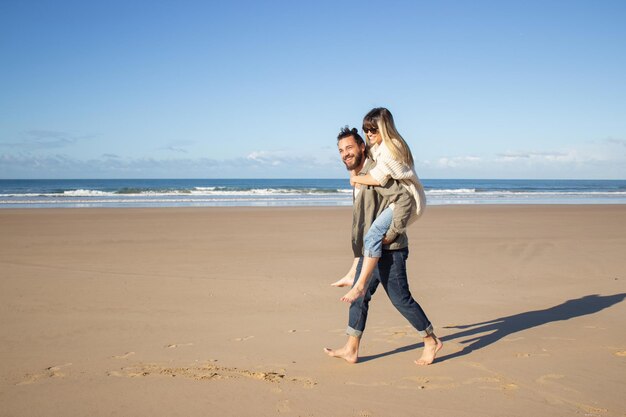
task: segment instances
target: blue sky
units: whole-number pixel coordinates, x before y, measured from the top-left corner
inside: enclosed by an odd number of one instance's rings
[[[343,124],[360,127],[363,115],[375,106],[389,107],[415,156],[417,173],[423,178],[626,178],[626,1],[315,1],[63,1],[0,0],[0,178],[335,178],[347,175],[337,155],[336,134]]]

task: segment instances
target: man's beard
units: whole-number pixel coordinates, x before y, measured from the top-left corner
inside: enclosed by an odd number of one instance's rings
[[[355,154],[354,155],[354,159],[352,164],[348,166],[348,164],[345,160],[343,161],[346,166],[347,170],[351,171],[355,169],[360,166],[363,159],[363,154],[359,153]]]

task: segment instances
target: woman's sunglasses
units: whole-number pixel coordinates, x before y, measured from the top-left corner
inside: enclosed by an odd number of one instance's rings
[[[378,131],[378,129],[376,128],[369,128],[363,127],[363,130],[365,134],[367,134],[371,132],[372,134],[376,134]]]

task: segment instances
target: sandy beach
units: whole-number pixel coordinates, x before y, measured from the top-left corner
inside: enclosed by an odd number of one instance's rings
[[[426,311],[445,345],[435,364],[422,368],[412,363],[421,353],[421,339],[390,303],[381,287],[373,299],[359,363],[351,365],[323,354],[323,347],[340,347],[346,339],[347,305],[338,300],[346,291],[328,286],[346,272],[351,262],[350,238],[351,208],[0,209],[0,416],[349,416],[360,417],[441,415],[448,416],[626,416],[626,205],[571,205],[486,206],[433,206],[409,229],[410,251],[408,270],[412,293]]]

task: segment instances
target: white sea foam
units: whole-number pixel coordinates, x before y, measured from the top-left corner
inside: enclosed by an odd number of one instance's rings
[[[101,191],[97,190],[91,190],[80,189],[76,190],[63,191],[63,196],[78,197],[87,197],[92,196],[97,197],[114,195],[114,193]],[[53,196],[57,196],[57,194],[47,194]]]
[[[260,196],[283,195],[331,195],[351,193],[351,190],[330,190],[326,191],[319,189],[304,189],[264,188],[248,189],[244,190],[224,189],[219,189],[219,187],[196,187],[195,189],[189,190],[132,190],[128,191],[124,190],[117,192],[83,189],[63,191],[62,193],[22,193],[0,194],[0,198],[58,197],[113,197],[117,196],[138,197],[159,197],[189,195],[198,196]]]
[[[70,207],[127,206],[251,206],[275,206],[324,205],[339,206],[351,204],[351,199],[327,196],[323,197],[317,196],[293,196],[260,198],[253,196],[249,196],[201,198],[157,198],[153,197],[149,198],[138,196],[127,196],[112,198],[104,198],[100,197],[90,198],[80,197],[68,199],[62,198],[20,199],[0,200],[0,206],[47,206]]]
[[[344,185],[347,181],[319,184],[314,181],[308,181],[292,184],[267,180],[252,182],[226,182],[222,185],[203,186],[181,182],[129,181],[120,182],[114,181],[97,182],[93,184],[69,185],[65,183],[45,183],[43,187],[29,184],[20,189],[26,192],[20,193],[17,188],[5,188],[5,192],[0,195],[0,207],[149,207],[182,206],[341,206],[351,205],[353,189]],[[461,181],[450,180],[437,189],[437,182],[429,186],[426,192],[428,205],[455,204],[578,204],[611,203],[626,204],[626,185],[615,185],[614,189],[590,186],[585,183],[577,182],[559,184],[528,181],[499,182]],[[553,185],[561,188],[552,190]]]
[[[427,190],[425,191],[426,195],[430,195],[451,194],[468,194],[475,193],[477,189],[471,189],[467,188],[469,189],[437,189]]]
[[[252,195],[259,196],[282,195],[330,195],[337,194],[341,190],[330,190],[326,191],[318,189],[294,189],[272,188],[259,188],[243,190],[221,189],[216,189],[216,187],[211,190],[200,190],[196,189],[191,191],[189,194],[201,196],[243,196]]]
[[[209,190],[207,186],[205,190],[179,190],[157,191],[148,190],[133,192],[110,192],[95,190],[82,189],[65,191],[61,193],[14,193],[0,194],[0,198],[50,198],[111,197],[144,198],[175,197],[179,196],[208,197],[228,196],[238,198],[249,196],[261,197],[268,196],[334,196],[341,198],[352,194],[352,189],[336,189],[331,191],[304,189],[277,189],[271,188],[243,190]],[[474,189],[445,189],[441,190],[427,190],[426,195],[434,198],[452,196],[475,198],[486,197],[550,197],[568,196],[593,197],[621,197],[626,196],[626,191],[513,191],[509,190],[487,191],[478,191]]]

